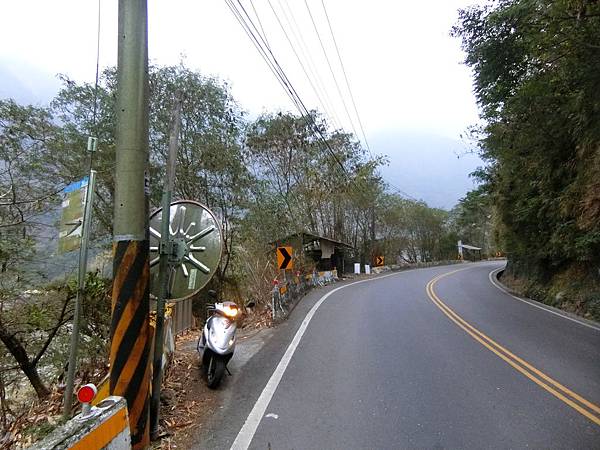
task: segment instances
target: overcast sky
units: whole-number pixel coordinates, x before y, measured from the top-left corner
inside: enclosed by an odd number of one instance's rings
[[[458,40],[449,36],[449,30],[456,20],[457,9],[472,4],[477,0],[433,0],[426,2],[325,0],[325,4],[367,138],[375,143],[377,136],[409,132],[455,139],[477,120],[477,109],[473,95],[470,71],[461,63],[464,57]],[[149,0],[149,54],[152,64],[177,64],[183,57],[189,67],[230,81],[235,99],[252,115],[276,109],[293,110],[292,104],[235,19],[224,0]],[[54,75],[63,73],[78,81],[93,81],[95,73],[97,18],[98,1],[94,0],[20,0],[1,2],[0,11],[0,68],[32,93],[34,102],[46,103],[58,86]],[[307,106],[324,110],[304,74],[271,9],[272,4],[310,75],[316,70],[319,75],[310,77],[324,99],[326,112],[334,122],[349,131],[355,130],[362,137],[320,0],[306,0],[240,0],[258,25],[258,17],[274,53]],[[101,0],[100,66],[116,65],[117,45],[117,0]],[[310,9],[352,119],[348,118],[334,82],[309,15]],[[1,96],[11,95],[7,91],[0,86]]]

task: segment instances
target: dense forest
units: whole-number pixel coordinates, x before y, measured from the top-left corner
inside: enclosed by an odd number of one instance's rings
[[[480,154],[488,164],[476,174],[483,183],[481,187],[493,208],[495,234],[509,255],[507,277],[528,294],[554,305],[600,319],[600,2],[592,0],[502,0],[462,10],[452,34],[462,39],[467,64],[474,72],[474,87],[484,125],[472,131],[478,136]]]

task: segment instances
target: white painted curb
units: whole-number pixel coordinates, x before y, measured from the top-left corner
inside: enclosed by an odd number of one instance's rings
[[[572,316],[566,312],[559,310],[548,305],[543,304],[534,300],[515,296],[497,281],[497,274],[504,268],[500,268],[490,271],[489,276],[490,282],[497,288],[512,298],[536,308],[540,309],[554,315],[573,322],[596,331],[600,331],[600,327],[584,319],[580,319]]]

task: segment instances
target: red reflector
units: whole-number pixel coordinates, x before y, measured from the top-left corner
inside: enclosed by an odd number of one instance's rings
[[[77,394],[78,401],[81,403],[90,403],[94,398],[97,392],[96,387],[92,384],[86,384],[80,388]]]

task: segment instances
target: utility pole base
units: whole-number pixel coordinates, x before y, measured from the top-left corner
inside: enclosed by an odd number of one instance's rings
[[[150,353],[151,347],[151,336],[149,322],[149,241],[116,241],[113,247],[115,272],[112,299],[111,345],[110,358],[110,394],[124,397],[127,402],[132,444],[132,448],[141,449],[149,445],[149,395],[151,375]]]

